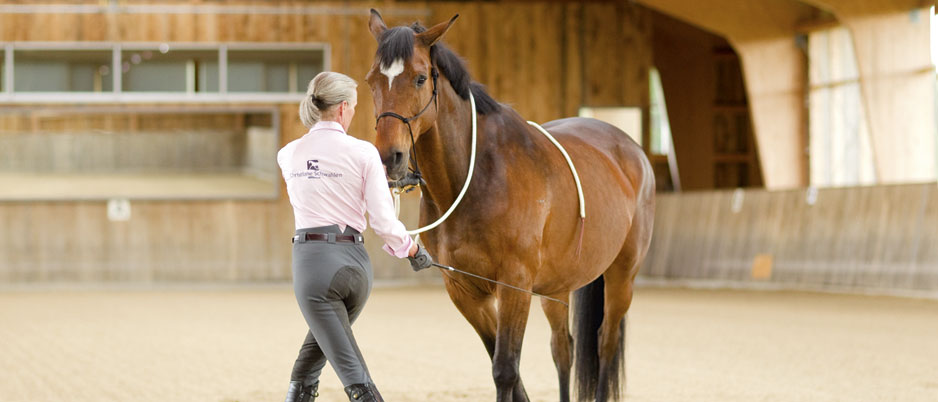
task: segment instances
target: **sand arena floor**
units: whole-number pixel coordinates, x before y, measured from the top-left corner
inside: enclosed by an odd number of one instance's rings
[[[938,301],[877,297],[784,292],[756,292],[642,288],[637,290],[629,322],[628,347],[628,401],[938,401]],[[289,286],[226,289],[14,290],[0,292],[0,401],[282,401],[292,363],[306,330]],[[354,330],[378,385],[387,401],[494,401],[489,362],[479,341],[439,287],[377,289]],[[548,326],[536,302],[529,322],[521,365],[523,379],[533,401],[557,401],[555,376],[548,345]],[[323,402],[346,400],[334,373],[327,367],[321,391]]]

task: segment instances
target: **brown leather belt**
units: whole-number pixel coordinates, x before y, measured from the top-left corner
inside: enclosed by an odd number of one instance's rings
[[[349,235],[345,235],[329,233],[330,234],[316,233],[302,233],[304,234],[297,235],[292,238],[293,243],[313,242],[346,243],[352,243],[363,244],[365,240],[361,234]]]

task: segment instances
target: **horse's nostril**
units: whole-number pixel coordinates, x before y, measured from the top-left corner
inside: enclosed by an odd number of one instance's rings
[[[398,152],[393,153],[393,166],[399,166],[403,159],[403,152]]]

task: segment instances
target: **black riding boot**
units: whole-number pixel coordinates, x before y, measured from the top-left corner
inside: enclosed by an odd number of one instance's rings
[[[318,383],[313,385],[304,387],[300,381],[291,381],[289,385],[288,391],[285,402],[315,402],[315,400],[318,395]]]
[[[384,402],[384,401],[373,383],[367,383],[365,384],[354,384],[347,387],[345,389],[350,401],[359,402]]]

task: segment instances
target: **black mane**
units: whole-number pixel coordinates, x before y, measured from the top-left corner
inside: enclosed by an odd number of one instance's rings
[[[486,92],[484,86],[476,82],[472,81],[463,59],[445,46],[441,42],[437,42],[430,49],[431,62],[436,65],[442,75],[448,79],[456,93],[464,100],[468,100],[470,91],[475,99],[477,114],[489,114],[499,111],[502,106]],[[387,68],[398,58],[408,62],[413,55],[415,33],[420,33],[426,31],[425,27],[415,22],[411,27],[401,26],[388,29],[381,36],[378,47],[377,56],[382,66]]]

